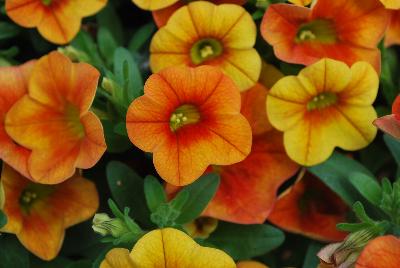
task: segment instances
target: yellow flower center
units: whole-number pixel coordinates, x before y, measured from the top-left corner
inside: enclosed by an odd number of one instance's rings
[[[65,115],[67,123],[72,132],[78,136],[79,138],[83,138],[85,135],[85,130],[80,120],[80,113],[78,108],[71,104],[67,104],[65,110]]]
[[[47,6],[51,5],[51,4],[53,0],[42,0],[42,3]]]
[[[19,201],[21,208],[23,212],[28,213],[30,209],[34,203],[47,197],[52,193],[54,189],[53,187],[49,185],[45,185],[30,183],[22,192],[20,196]]]
[[[318,19],[311,22],[300,25],[298,32],[297,32],[295,41],[298,43],[310,42],[315,41],[325,44],[333,44],[337,42],[337,35],[333,21],[321,19]]]
[[[193,64],[198,65],[203,63],[208,60],[215,58],[221,55],[223,51],[223,49],[222,45],[218,40],[211,38],[206,38],[196,42],[192,47],[190,53]]]
[[[194,124],[200,121],[200,115],[199,111],[194,105],[186,104],[177,108],[172,114],[170,118],[170,127],[172,131],[175,131],[184,126],[190,124]]]
[[[310,111],[317,109],[320,110],[335,104],[337,101],[337,96],[335,93],[329,92],[325,92],[316,96],[310,101],[307,104],[307,110]]]

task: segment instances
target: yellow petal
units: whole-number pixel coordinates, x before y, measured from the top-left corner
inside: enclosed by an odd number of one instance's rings
[[[191,268],[202,268],[206,267],[221,268],[235,268],[236,266],[232,259],[225,252],[216,249],[199,246],[193,239],[181,231],[167,227],[166,229],[156,230],[149,232],[138,241],[134,247],[130,255],[134,265],[134,267],[143,268],[168,267]]]
[[[389,9],[400,9],[400,1],[398,0],[380,0],[385,7]]]
[[[156,10],[164,8],[170,6],[179,1],[180,0],[133,0],[131,1],[139,7],[145,10]]]
[[[287,0],[291,3],[299,6],[309,6],[307,5],[311,4],[312,0]]]
[[[107,3],[108,0],[84,0],[86,1],[79,0],[75,0],[75,4],[76,10],[82,17],[90,16],[96,13],[102,9],[103,8],[104,8]]]
[[[129,251],[127,249],[119,248],[115,248],[111,250],[106,254],[105,258],[100,265],[100,268],[133,268],[135,267],[129,255]]]

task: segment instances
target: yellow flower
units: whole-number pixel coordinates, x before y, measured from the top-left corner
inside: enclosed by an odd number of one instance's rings
[[[261,69],[261,58],[257,52],[253,47],[255,43],[257,31],[256,26],[250,14],[242,6],[231,4],[216,5],[212,3],[203,1],[195,1],[177,10],[170,18],[167,24],[158,31],[153,37],[150,48],[150,64],[152,71],[156,73],[167,67],[179,65],[185,65],[193,67],[201,65],[213,65],[221,68],[225,74],[232,78],[237,85],[241,90],[245,90],[253,86],[258,80]]]
[[[307,5],[311,4],[312,0],[287,0],[291,3],[299,6],[309,6]]]
[[[386,8],[391,9],[400,9],[400,0],[380,0],[380,1]]]
[[[172,228],[166,228],[152,231],[143,236],[136,244],[130,253],[127,249],[116,248],[107,253],[105,260],[101,263],[100,268],[149,268],[158,267],[201,268],[211,267],[216,268],[235,268],[236,266],[232,259],[227,254],[220,250],[206,247],[201,247],[191,238],[183,232]]]
[[[366,146],[375,138],[377,130],[372,124],[377,115],[372,105],[377,95],[379,82],[378,75],[371,65],[365,62],[357,62],[350,69],[345,63],[329,59],[323,59],[307,67],[300,72],[298,76],[287,76],[278,81],[272,88],[267,99],[267,111],[271,124],[279,130],[284,132],[284,144],[289,157],[300,164],[308,166],[319,164],[329,158],[336,146],[346,150],[357,150]]]

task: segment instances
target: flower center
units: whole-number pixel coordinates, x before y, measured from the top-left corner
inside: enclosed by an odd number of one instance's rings
[[[198,65],[203,63],[208,60],[215,58],[222,54],[223,50],[223,48],[221,44],[218,40],[211,38],[206,38],[196,42],[192,47],[190,53],[193,64]]]
[[[65,114],[66,120],[70,130],[80,138],[83,138],[85,135],[85,130],[80,120],[80,113],[78,108],[71,104],[67,104],[65,110]]]
[[[200,121],[200,115],[199,111],[194,105],[186,104],[177,108],[172,114],[170,118],[170,127],[172,131],[175,131],[184,126],[190,124],[194,124]]]
[[[42,0],[42,3],[47,6],[51,5],[51,4],[53,0]]]
[[[315,41],[325,44],[333,44],[337,42],[337,35],[334,24],[331,20],[318,19],[311,22],[300,25],[298,32],[297,32],[295,41],[298,43],[310,42]]]
[[[330,106],[335,104],[337,101],[337,96],[335,93],[329,92],[325,92],[316,96],[310,101],[307,104],[307,110],[310,111],[317,109],[323,109]]]
[[[34,203],[47,197],[52,193],[54,189],[53,187],[49,185],[45,185],[30,183],[22,192],[19,199],[19,202],[22,209],[27,214]]]

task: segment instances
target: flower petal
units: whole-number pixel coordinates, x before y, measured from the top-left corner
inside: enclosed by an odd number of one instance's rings
[[[100,268],[133,268],[135,267],[129,255],[129,250],[122,248],[115,248],[111,250],[106,254],[105,258],[100,265]]]
[[[389,268],[395,268],[399,267],[400,253],[400,239],[392,235],[387,235],[378,237],[369,242],[360,255],[356,263],[355,268],[378,268],[382,267]]]
[[[46,10],[43,5],[40,1],[22,0],[7,0],[5,4],[6,11],[8,16],[15,22],[21,26],[30,28],[35,27],[41,22],[46,13]]]
[[[384,116],[377,119],[373,122],[375,126],[376,126],[381,130],[389,134],[397,139],[400,139],[400,124],[399,120],[396,119],[394,115],[386,115],[388,116]]]
[[[179,1],[180,0],[132,0],[132,2],[142,9],[147,10],[156,10],[164,8],[174,4],[175,3]]]

